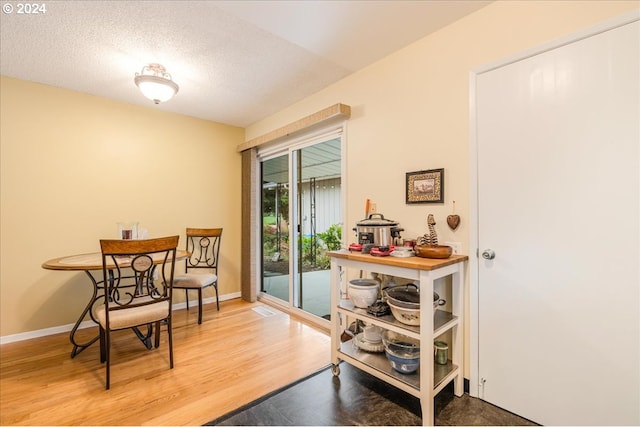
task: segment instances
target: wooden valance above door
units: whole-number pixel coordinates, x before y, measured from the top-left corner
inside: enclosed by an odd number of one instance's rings
[[[305,117],[288,124],[272,131],[238,145],[237,151],[241,152],[267,143],[273,142],[281,138],[293,135],[295,133],[318,125],[325,124],[330,121],[336,119],[346,119],[350,118],[351,112],[351,106],[339,103]]]

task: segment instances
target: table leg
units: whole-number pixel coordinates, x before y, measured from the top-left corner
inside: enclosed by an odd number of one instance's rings
[[[99,339],[99,334],[84,343],[79,343],[76,339],[76,333],[80,325],[84,319],[87,313],[89,313],[91,318],[96,324],[98,323],[94,317],[91,309],[98,298],[98,283],[89,271],[84,271],[89,277],[93,285],[93,294],[87,305],[76,322],[70,333],[70,342],[72,343],[73,347],[71,354],[71,358],[74,358],[75,356],[94,343]]]

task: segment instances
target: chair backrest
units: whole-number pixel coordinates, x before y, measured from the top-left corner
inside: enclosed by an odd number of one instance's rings
[[[212,269],[218,275],[219,257],[219,253],[223,228],[186,228],[186,250],[192,255],[186,261],[186,270],[195,269]]]
[[[176,253],[179,236],[171,236],[161,238],[142,240],[100,240],[102,254],[103,274],[105,293],[108,297],[105,301],[107,316],[110,311],[167,301],[171,302]]]

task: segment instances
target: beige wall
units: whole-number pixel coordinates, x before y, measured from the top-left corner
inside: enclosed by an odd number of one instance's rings
[[[352,106],[352,117],[348,122],[347,145],[347,230],[363,217],[365,199],[369,198],[377,204],[377,209],[387,217],[398,221],[405,230],[403,237],[415,237],[427,232],[426,217],[429,212],[435,215],[440,241],[458,241],[463,243],[463,253],[469,253],[469,154],[469,73],[472,69],[582,29],[640,6],[639,1],[508,1],[496,2],[292,106],[247,128],[247,139],[253,138],[321,109],[339,102]],[[445,204],[405,205],[405,172],[441,167],[445,168]],[[452,232],[446,224],[446,216],[452,212],[455,199],[455,213],[461,215],[461,225]],[[356,238],[352,235],[347,235],[350,243]],[[469,373],[467,356],[465,370]],[[468,333],[464,341],[469,342]]]
[[[186,226],[224,228],[219,286],[222,295],[240,292],[240,200],[241,156],[234,148],[244,140],[244,129],[160,111],[151,106],[141,107],[44,85],[3,77],[0,82],[1,145],[0,206],[0,336],[4,336],[74,323],[90,296],[91,288],[85,273],[43,270],[40,265],[48,259],[65,255],[99,251],[99,238],[117,238],[117,221],[136,220],[149,231],[149,237],[177,234],[181,235],[180,247],[184,247],[184,230]],[[210,288],[204,297],[214,296]]]

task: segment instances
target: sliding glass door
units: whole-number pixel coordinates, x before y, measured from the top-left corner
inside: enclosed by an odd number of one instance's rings
[[[328,320],[330,311],[330,281],[329,274],[330,260],[326,251],[340,248],[342,231],[342,207],[341,142],[340,135],[298,147],[289,147],[286,152],[262,160],[262,233],[263,261],[262,292],[278,299],[292,307]]]
[[[289,231],[289,153],[265,160],[261,163],[262,169],[262,254],[262,291],[283,301],[290,302],[289,274],[290,272]]]

